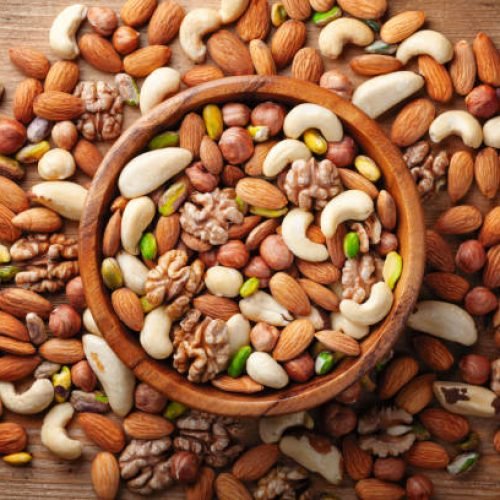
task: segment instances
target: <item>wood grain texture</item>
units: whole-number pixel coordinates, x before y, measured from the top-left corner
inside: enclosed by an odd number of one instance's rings
[[[8,412],[1,418],[6,421],[16,421],[28,428],[30,444],[29,448],[34,454],[33,466],[19,469],[15,469],[0,462],[0,499],[23,498],[42,498],[75,499],[94,498],[90,482],[90,461],[97,451],[96,447],[84,440],[82,432],[78,429],[70,430],[70,434],[83,440],[86,444],[83,458],[75,463],[65,463],[54,458],[39,442],[40,418],[14,416]],[[11,65],[7,55],[7,49],[12,46],[25,44],[43,50],[53,63],[57,58],[48,49],[48,29],[56,13],[72,2],[63,0],[0,0],[0,80],[5,84],[7,92],[6,97],[0,107],[0,114],[10,115],[15,87],[24,77]],[[454,42],[462,38],[472,41],[477,30],[487,31],[500,46],[500,2],[495,0],[421,0],[417,5],[411,0],[390,0],[390,13],[396,13],[409,9],[420,8],[426,11],[428,21],[425,26],[442,31]],[[467,499],[474,497],[493,499],[500,497],[500,456],[495,453],[491,443],[493,434],[498,426],[498,420],[471,419],[472,427],[480,434],[482,458],[478,467],[468,475],[456,479],[443,472],[433,472],[429,474],[435,483],[436,499]],[[451,205],[446,194],[442,194],[425,204],[426,225],[431,226],[442,211]],[[491,332],[487,332],[482,323],[482,335],[477,351],[492,357],[498,355],[493,344]],[[352,74],[345,62],[348,57],[361,53],[356,49],[348,49],[345,57],[336,62],[324,61],[327,69],[339,66],[358,83],[361,79]],[[182,71],[190,66],[175,41],[171,46],[173,50],[172,66]],[[481,207],[484,214],[491,205],[474,190],[465,200]],[[179,0],[185,7],[208,6],[217,7],[220,0]],[[118,11],[122,0],[87,0],[86,5],[108,5]],[[334,489],[334,494],[343,499],[355,498],[352,488],[348,485]],[[80,60],[80,66],[83,78],[97,78],[97,73]],[[308,46],[317,46],[318,30],[309,24]],[[181,491],[175,490],[156,497],[175,500],[185,498]],[[36,181],[34,170],[31,166],[24,187],[28,187]],[[132,123],[139,114],[127,109],[126,125]],[[122,499],[139,498],[123,490]],[[392,112],[383,122],[387,128],[394,115]],[[452,105],[463,107],[462,101],[457,97]],[[74,235],[75,227],[70,226],[66,229]],[[111,80],[108,76],[99,75],[100,79]],[[455,354],[459,355],[463,350],[457,347]],[[82,181],[89,180],[81,176]]]

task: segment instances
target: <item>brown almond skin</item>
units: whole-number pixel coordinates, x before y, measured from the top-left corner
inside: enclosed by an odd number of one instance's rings
[[[123,61],[123,66],[126,73],[135,78],[142,78],[147,76],[156,69],[165,65],[168,63],[171,57],[171,48],[161,45],[151,45],[140,49],[139,49],[126,56]]]
[[[429,441],[417,441],[407,453],[406,457],[408,464],[414,467],[429,469],[444,469],[448,464],[450,459],[445,449],[437,443]]]
[[[361,500],[398,500],[404,497],[405,491],[402,487],[397,484],[380,480],[375,478],[369,478],[367,479],[363,479],[357,482],[355,486],[355,492]]]
[[[32,291],[19,288],[7,288],[0,291],[0,309],[17,317],[24,320],[27,313],[32,312],[37,313],[41,318],[47,319],[52,309],[52,304],[42,296]]]
[[[463,96],[467,95],[473,88],[475,83],[477,71],[476,61],[473,50],[468,41],[464,40],[459,40],[454,47],[454,57],[449,67],[450,74],[456,93]]]
[[[267,473],[276,463],[279,457],[279,447],[275,444],[262,444],[250,449],[240,456],[238,460],[233,464],[232,473],[236,478],[242,481],[257,481]]]
[[[363,19],[377,19],[383,16],[387,9],[387,0],[340,0],[336,3],[342,8],[342,10],[350,14],[354,17],[357,17]]]
[[[197,481],[193,484],[186,487],[186,500],[212,500],[213,494],[215,475],[214,471],[210,468],[204,466],[200,471]]]
[[[215,480],[215,489],[219,500],[252,500],[252,496],[242,482],[230,473],[220,473]]]
[[[125,432],[131,439],[143,439],[147,440],[158,439],[169,435],[174,431],[175,427],[170,421],[159,415],[154,415],[138,411],[134,411],[125,418],[123,422]]]
[[[428,132],[430,126],[436,115],[436,109],[434,105],[429,99],[421,98],[413,101],[406,105],[398,114],[391,128],[391,140],[397,145],[401,147],[406,147],[415,143]]]
[[[479,234],[479,240],[483,246],[488,247],[492,246],[500,242],[500,207],[495,207],[486,214],[481,230]]]
[[[435,225],[436,230],[444,234],[450,234],[455,235],[466,234],[474,231],[482,225],[482,216],[480,211],[476,207],[469,205],[462,205],[453,207],[442,213]]]
[[[81,340],[72,338],[71,339],[51,338],[42,344],[39,348],[40,355],[45,359],[52,362],[60,364],[74,364],[84,359],[84,355],[83,346]]]
[[[144,313],[139,299],[136,294],[127,288],[122,288],[114,291],[111,297],[112,303],[115,311],[121,320],[126,326],[135,331],[139,331],[142,329],[144,322]]]
[[[343,439],[342,446],[342,452],[344,459],[344,465],[348,474],[352,480],[357,481],[370,477],[373,467],[373,459],[370,453],[360,448],[356,440],[353,436],[348,436]]]
[[[118,462],[116,458],[112,453],[106,452],[99,452],[92,461],[91,474],[92,484],[97,497],[104,500],[117,498],[117,496],[120,484],[120,470]]]
[[[90,177],[93,177],[97,171],[103,159],[103,155],[95,145],[85,139],[80,139],[73,150],[73,155],[78,168]]]
[[[249,4],[247,8],[236,24],[236,32],[241,39],[246,42],[257,39],[266,39],[271,26],[270,11],[267,0],[250,0]]]
[[[185,15],[185,10],[179,3],[173,0],[166,0],[158,5],[151,18],[148,27],[148,41],[149,45],[158,45],[167,44],[177,36],[182,21]]]
[[[16,214],[24,211],[29,208],[29,203],[28,198],[24,190],[16,183],[6,177],[0,176],[0,203]]]
[[[426,231],[425,241],[426,245],[426,262],[432,267],[437,270],[445,272],[453,272],[455,269],[455,259],[451,248],[445,239],[437,232],[430,229]]]
[[[473,42],[473,50],[476,57],[479,79],[484,83],[496,87],[500,87],[500,54],[493,41],[488,35],[482,32],[479,32]]]
[[[73,92],[79,79],[79,67],[75,62],[69,61],[62,61],[57,61],[51,66],[44,83],[44,91],[59,91],[69,93]]]
[[[441,440],[452,443],[464,439],[470,431],[470,426],[468,420],[460,415],[454,414],[440,408],[429,408],[419,414],[419,418],[422,423],[432,435]]]
[[[309,0],[283,0],[283,5],[289,17],[296,20],[300,21],[304,21],[310,17],[311,13],[311,8]]]
[[[43,86],[38,80],[30,78],[20,82],[15,91],[13,103],[13,113],[15,118],[19,121],[25,124],[29,124],[34,117],[33,104],[36,96],[43,92]]]
[[[41,207],[34,207],[18,214],[12,219],[12,223],[20,230],[31,232],[51,233],[59,230],[62,226],[63,222],[60,216],[52,210]]]
[[[402,356],[391,361],[385,369],[381,378],[378,391],[380,399],[385,400],[390,398],[396,394],[405,384],[415,377],[418,372],[418,363],[412,358],[408,356]]]
[[[179,214],[173,214],[167,217],[161,216],[156,227],[155,234],[157,241],[159,253],[161,255],[174,248],[177,243],[180,232]]]
[[[426,90],[429,96],[435,101],[441,103],[446,103],[450,101],[453,95],[453,85],[449,74],[445,66],[440,64],[429,55],[422,55],[418,57],[419,73],[424,77],[426,85]]]
[[[471,153],[465,150],[455,152],[451,158],[448,173],[448,194],[452,202],[455,203],[466,195],[469,190],[473,180],[474,172],[474,160]]]
[[[282,68],[288,65],[298,51],[305,43],[307,35],[306,28],[303,22],[292,20],[288,20],[280,26],[274,34],[271,41],[271,52],[276,65],[278,68]]]
[[[372,182],[353,170],[346,168],[338,168],[338,172],[342,182],[347,188],[352,189],[357,189],[363,191],[367,194],[373,199],[377,198],[379,194],[377,187]]]
[[[121,244],[120,240],[121,230],[121,213],[118,211],[116,211],[109,220],[104,232],[103,239],[102,247],[103,255],[106,257],[114,257],[118,253]]]
[[[44,54],[36,50],[25,47],[9,48],[9,57],[12,63],[22,72],[28,77],[34,78],[42,81],[46,76],[50,67],[50,63]]]
[[[24,428],[20,424],[9,422],[2,422],[0,425],[0,453],[5,454],[10,454],[20,452],[24,450],[28,441],[28,437]]]
[[[120,11],[120,16],[124,23],[124,24],[135,27],[143,25],[150,19],[154,12],[157,5],[157,0],[126,0]]]
[[[0,381],[13,382],[24,378],[32,374],[37,367],[41,362],[41,358],[38,356],[18,356],[9,354],[1,357],[0,360]]]
[[[243,75],[250,75],[254,73],[254,67],[247,46],[233,33],[226,30],[220,30],[212,35],[208,40],[207,45],[208,52],[215,63],[228,75],[234,76]]]
[[[481,150],[476,157],[474,165],[474,176],[479,189],[484,196],[489,200],[493,200],[497,194],[500,182],[500,162],[497,150],[491,147],[488,147]]]
[[[275,75],[277,72],[276,67],[271,50],[267,44],[262,40],[256,39],[249,42],[249,47],[250,53],[255,70],[258,75]]]
[[[402,64],[399,60],[392,56],[379,54],[364,54],[366,55],[357,56],[350,60],[350,67],[357,74],[365,76],[375,76],[389,73],[400,70],[402,68]]]
[[[425,374],[416,377],[400,390],[395,400],[397,406],[403,409],[412,415],[417,414],[430,404],[433,398],[433,391],[432,384],[436,378],[436,374]]]
[[[454,365],[454,357],[453,355],[442,341],[434,337],[424,335],[420,335],[413,338],[413,345],[415,350],[422,361],[430,368],[435,371],[447,371]]]
[[[223,78],[224,74],[221,69],[215,66],[211,65],[196,65],[188,70],[182,77],[182,80],[185,85],[189,87],[193,87],[200,84],[219,79]]]
[[[0,311],[0,334],[15,339],[25,342],[27,342],[30,340],[28,332],[26,327],[23,322],[22,322],[10,314]]]
[[[406,11],[390,18],[382,27],[380,33],[382,40],[389,44],[393,44],[398,43],[407,38],[420,28],[424,24],[426,16],[424,11]]]
[[[470,289],[470,285],[468,281],[460,276],[452,273],[435,272],[427,274],[424,279],[424,283],[441,299],[452,302],[462,302],[465,296]]]
[[[83,58],[92,66],[101,71],[109,73],[118,73],[122,67],[122,62],[120,56],[115,50],[111,42],[96,33],[86,33],[79,39],[79,47]]]
[[[95,443],[101,448],[111,453],[119,453],[125,446],[125,435],[122,424],[103,415],[95,413],[78,413],[77,422],[82,428],[89,439]]]
[[[37,116],[44,118],[50,121],[59,121],[72,120],[82,115],[85,110],[85,106],[83,100],[77,97],[67,93],[56,91],[48,91],[37,96],[34,102],[34,111]]]
[[[322,58],[318,50],[311,47],[304,47],[297,52],[294,57],[292,67],[292,76],[296,79],[318,83],[324,71],[324,67]]]

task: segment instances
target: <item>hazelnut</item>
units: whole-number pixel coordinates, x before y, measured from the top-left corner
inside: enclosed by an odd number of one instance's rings
[[[9,155],[18,151],[22,146],[26,140],[27,134],[26,127],[16,120],[8,118],[0,118],[0,154]]]
[[[485,355],[469,354],[462,357],[459,363],[460,374],[464,382],[475,385],[481,385],[487,382],[490,376],[491,366],[490,360]]]
[[[139,41],[140,33],[128,26],[120,26],[114,33],[112,39],[112,43],[116,51],[121,54],[124,55],[128,54],[136,50],[139,45]]]
[[[294,257],[286,245],[281,235],[274,234],[266,237],[262,242],[260,246],[260,255],[270,268],[277,271],[289,268],[292,264]]]
[[[326,154],[326,158],[334,163],[338,167],[346,167],[352,165],[357,154],[357,146],[352,137],[346,135],[340,142],[329,142]]]
[[[71,379],[73,384],[77,387],[81,389],[86,392],[90,392],[94,390],[97,383],[97,379],[95,374],[89,364],[86,360],[82,360],[77,363],[71,367]]]
[[[217,255],[217,250],[213,249],[210,250],[205,252],[200,252],[199,255],[199,259],[204,263],[206,268],[214,267],[218,264]]]
[[[114,32],[118,25],[118,18],[115,12],[110,7],[90,7],[87,14],[87,20],[95,32],[103,36],[110,36]]]
[[[493,444],[494,448],[497,453],[500,453],[500,430],[497,430],[494,435],[493,440]]]
[[[470,290],[465,297],[465,308],[470,315],[480,316],[488,314],[493,311],[498,307],[498,300],[496,296],[492,291],[485,287],[479,286]]]
[[[373,473],[376,478],[384,481],[399,482],[404,476],[406,468],[405,463],[402,459],[398,458],[378,458],[374,464]]]
[[[256,351],[263,352],[271,352],[274,348],[278,339],[279,335],[279,330],[275,327],[264,322],[258,322],[252,329],[250,333],[250,340],[252,344]]]
[[[134,398],[136,408],[146,413],[157,414],[161,413],[167,405],[167,398],[151,386],[145,383],[139,383],[136,388]]]
[[[314,374],[314,360],[308,352],[304,352],[303,354],[296,358],[289,361],[284,364],[284,368],[291,380],[299,383],[303,383],[309,380]]]
[[[362,391],[361,382],[357,382],[350,386],[334,398],[340,403],[347,405],[352,405],[357,403],[361,396]]]
[[[71,280],[66,284],[66,295],[71,305],[78,311],[83,311],[87,307],[84,292],[82,280],[79,275]]]
[[[74,123],[70,121],[63,121],[55,124],[52,129],[51,137],[55,145],[60,148],[70,151],[75,145],[78,139],[78,131]]]
[[[407,479],[406,486],[406,493],[409,500],[430,500],[433,494],[433,490],[434,490],[432,481],[426,476],[422,474],[415,474]]]
[[[249,257],[249,252],[244,243],[239,240],[231,240],[220,247],[217,256],[218,262],[223,266],[239,269],[244,267],[248,263]]]
[[[219,147],[226,161],[232,164],[240,164],[248,160],[254,154],[254,144],[252,138],[246,129],[239,127],[230,127],[223,132],[219,142]]]
[[[191,483],[197,480],[200,463],[199,458],[193,453],[185,451],[178,451],[169,459],[169,472],[171,477],[176,481],[183,483]]]
[[[251,111],[249,107],[244,104],[240,103],[226,103],[222,108],[222,112],[223,120],[224,124],[228,127],[244,127],[249,124],[250,119],[250,115]]]
[[[282,131],[286,112],[282,105],[271,102],[265,102],[256,106],[251,113],[251,121],[253,126],[264,126],[268,127],[270,136],[274,136]]]
[[[63,304],[55,308],[50,315],[49,320],[49,327],[55,337],[68,338],[75,336],[81,329],[81,316],[71,305]]]
[[[322,408],[321,413],[321,424],[325,432],[329,435],[336,438],[346,435],[353,431],[357,425],[357,415],[352,409],[335,403],[331,403]]]
[[[244,275],[249,278],[254,277],[261,279],[270,279],[272,274],[271,270],[262,257],[256,256],[251,258],[251,259],[243,271]]]
[[[393,233],[386,231],[382,231],[380,242],[378,246],[378,250],[381,256],[385,256],[391,252],[397,250],[399,244],[397,236]]]
[[[337,70],[331,70],[326,72],[321,76],[319,86],[329,90],[343,98],[347,100],[351,99],[353,92],[353,85],[349,78],[343,73]]]
[[[214,175],[207,171],[201,162],[196,162],[186,169],[185,173],[189,179],[194,189],[201,192],[210,192],[214,190],[217,186],[219,182],[219,176]]]
[[[239,180],[245,177],[245,173],[238,167],[233,165],[226,165],[223,170],[222,177],[222,181],[225,186],[230,187],[235,187]]]
[[[464,242],[459,247],[455,259],[457,267],[465,273],[472,273],[480,270],[485,265],[486,259],[486,254],[484,248],[478,240],[469,240]]]
[[[499,109],[499,100],[496,92],[494,88],[488,85],[480,85],[474,88],[466,97],[465,100],[469,113],[481,118],[489,118],[495,115]]]

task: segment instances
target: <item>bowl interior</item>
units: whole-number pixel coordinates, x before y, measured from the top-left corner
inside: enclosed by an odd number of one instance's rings
[[[330,92],[312,84],[283,77],[253,77],[226,78],[184,91],[160,105],[129,128],[109,151],[93,181],[80,227],[80,266],[88,304],[99,328],[109,344],[127,366],[134,371],[138,378],[151,385],[171,399],[201,410],[235,416],[277,415],[307,409],[327,401],[351,385],[371,369],[391,348],[401,332],[417,298],[423,275],[424,263],[424,224],[420,200],[413,181],[399,151],[389,140],[378,125],[353,105]],[[395,199],[398,213],[398,235],[404,266],[401,278],[396,288],[394,304],[388,316],[362,343],[361,356],[343,361],[328,375],[314,378],[306,384],[291,384],[282,390],[253,395],[245,395],[221,391],[209,385],[192,384],[183,376],[163,363],[151,359],[141,347],[137,337],[126,330],[112,309],[109,293],[102,282],[100,271],[102,237],[110,204],[117,191],[116,185],[119,174],[126,163],[143,149],[152,137],[174,125],[189,111],[196,110],[205,104],[238,101],[260,102],[270,99],[291,105],[303,102],[315,103],[331,109],[342,121],[345,129],[380,167],[383,173],[385,185]]]

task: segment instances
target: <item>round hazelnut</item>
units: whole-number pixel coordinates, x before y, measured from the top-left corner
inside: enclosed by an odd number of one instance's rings
[[[415,474],[407,479],[406,486],[406,493],[409,500],[430,500],[433,494],[434,489],[432,481],[426,476],[422,474]]]
[[[169,459],[169,472],[171,477],[176,481],[183,483],[191,483],[196,481],[200,465],[200,459],[193,453],[185,451],[178,451]]]
[[[274,234],[266,237],[262,242],[260,246],[260,255],[268,266],[272,269],[277,271],[289,268],[292,264],[294,257],[286,245],[281,235]]]
[[[75,336],[81,329],[81,316],[71,305],[63,304],[55,308],[51,313],[49,319],[49,327],[55,337],[68,338]]]
[[[95,32],[103,36],[110,36],[114,32],[118,25],[118,18],[115,12],[111,8],[99,6],[97,7],[90,7],[87,14],[87,20]]]
[[[488,314],[493,311],[498,307],[498,300],[495,294],[490,289],[480,286],[470,290],[465,297],[465,308],[470,315],[480,316]]]
[[[204,252],[199,253],[199,259],[204,263],[206,268],[214,267],[218,264],[217,255],[217,250],[215,249],[211,249],[211,250]]]
[[[488,380],[490,375],[491,367],[490,361],[486,356],[477,354],[469,354],[462,357],[459,363],[460,374],[464,382],[475,385],[480,385],[485,384]]]
[[[244,267],[248,263],[249,257],[249,252],[244,243],[239,240],[230,240],[219,248],[217,256],[218,262],[223,266],[239,269]]]
[[[234,188],[238,182],[240,180],[246,176],[243,170],[236,166],[232,165],[226,165],[223,170],[222,175],[222,181],[225,186]]]
[[[123,55],[129,54],[137,49],[139,45],[139,41],[140,33],[128,26],[120,26],[114,33],[112,39],[112,43],[114,47],[117,52]]]
[[[472,273],[478,271],[484,267],[486,260],[486,254],[484,248],[478,240],[467,240],[459,246],[455,259],[457,267],[465,273]]]
[[[378,246],[378,250],[381,256],[385,256],[391,252],[397,250],[399,244],[397,236],[393,233],[386,231],[382,231],[380,242]]]
[[[264,322],[259,322],[251,329],[250,336],[250,341],[255,350],[261,352],[271,352],[274,348],[277,342],[279,335],[279,330],[275,327]]]
[[[489,118],[495,115],[499,109],[499,101],[495,89],[489,85],[484,84],[476,87],[466,96],[465,101],[468,111],[476,117],[485,118]]]
[[[247,130],[241,127],[230,127],[223,132],[219,142],[219,147],[225,159],[228,163],[238,165],[248,160],[254,154],[254,144],[252,138]]]
[[[83,311],[87,306],[83,286],[82,279],[79,275],[71,280],[66,284],[66,295],[71,305],[78,311]]]
[[[189,179],[194,189],[200,192],[210,192],[214,190],[217,186],[219,182],[219,176],[209,173],[205,168],[201,162],[197,162],[186,168],[185,173]]]
[[[243,127],[247,126],[250,120],[251,111],[249,107],[242,103],[226,103],[222,108],[222,112],[223,120],[224,124],[228,127]]]
[[[357,146],[352,137],[346,135],[340,142],[329,142],[326,154],[326,158],[334,163],[338,167],[346,167],[352,165],[357,154]]]
[[[391,458],[379,458],[375,461],[373,471],[375,477],[380,480],[394,482],[398,482],[404,477],[406,468],[405,462],[399,458]]]
[[[70,121],[61,121],[63,122],[58,122],[52,127],[51,137],[55,145],[59,148],[69,151],[74,147],[78,139],[78,131],[74,123]]]
[[[340,403],[347,405],[352,405],[357,403],[361,396],[362,390],[361,382],[357,382],[350,386],[334,398]]]
[[[18,151],[23,145],[27,137],[27,131],[23,124],[14,119],[2,117],[4,118],[0,118],[0,154],[9,155]]]
[[[353,431],[357,425],[357,415],[352,409],[335,403],[330,403],[321,409],[321,421],[322,427],[327,434],[336,438],[346,435]]]
[[[265,102],[258,105],[252,110],[251,117],[252,126],[264,126],[268,127],[270,136],[274,136],[282,131],[286,112],[282,105],[271,102]]]
[[[136,408],[146,413],[157,414],[161,413],[167,405],[167,398],[158,391],[146,383],[139,383],[135,390],[134,399]]]
[[[251,258],[251,259],[244,269],[243,272],[246,277],[250,278],[255,277],[261,280],[271,279],[272,274],[271,270],[262,257],[256,256]]]
[[[73,384],[77,387],[86,392],[90,392],[94,390],[97,383],[97,379],[95,374],[89,364],[86,360],[82,360],[77,363],[71,367],[71,379]]]
[[[347,100],[351,99],[353,92],[353,85],[349,78],[345,74],[340,71],[336,70],[331,70],[326,72],[321,76],[319,86],[329,90],[343,98]]]
[[[314,373],[314,360],[308,352],[304,352],[303,354],[296,358],[289,361],[284,364],[284,368],[288,375],[291,380],[295,382],[302,383],[306,382],[313,377]]]

